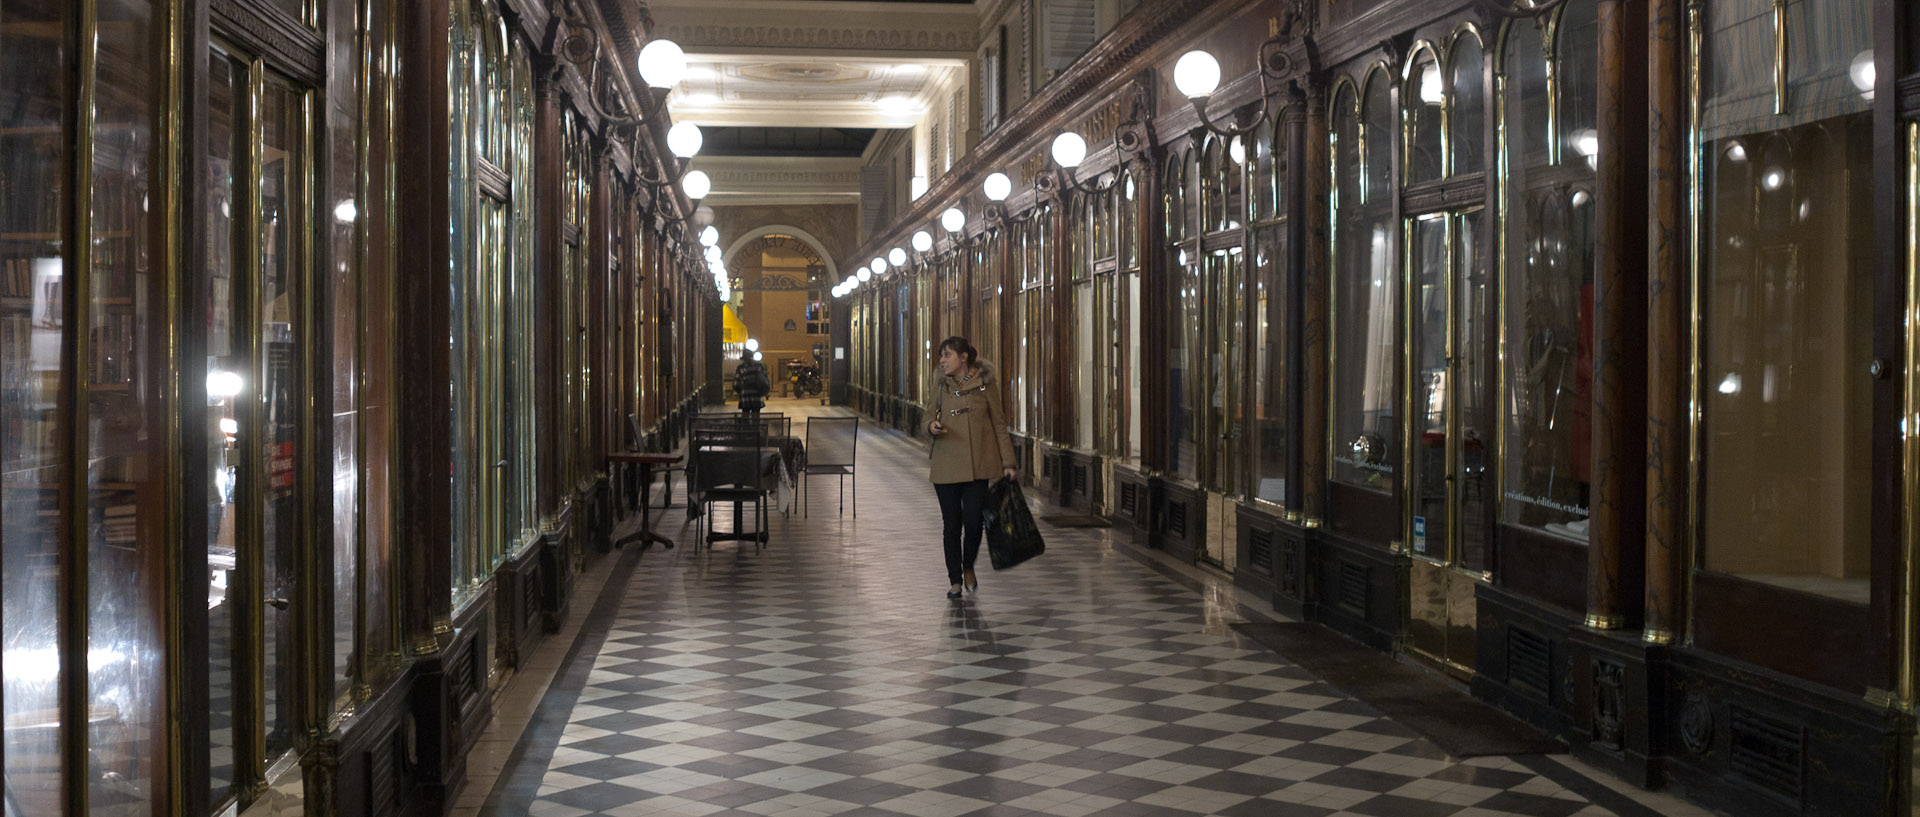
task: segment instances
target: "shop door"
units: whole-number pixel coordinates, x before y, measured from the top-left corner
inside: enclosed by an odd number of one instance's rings
[[[262,788],[268,771],[312,724],[304,723],[295,693],[313,684],[304,677],[313,667],[300,659],[313,622],[300,614],[319,587],[302,567],[313,548],[302,498],[314,489],[301,483],[307,442],[310,357],[311,106],[309,93],[281,79],[256,62],[236,58],[216,48],[209,58],[209,87],[207,236],[207,426],[209,608],[207,633],[212,734],[208,802],[216,807],[237,799],[242,807]]]
[[[1406,540],[1411,558],[1408,582],[1410,644],[1415,652],[1458,675],[1470,675],[1475,662],[1475,584],[1485,580],[1490,478],[1488,470],[1491,418],[1487,408],[1487,379],[1492,367],[1489,331],[1492,303],[1481,233],[1484,211],[1477,208],[1427,214],[1411,219],[1407,229],[1410,405],[1407,414],[1409,494]]]
[[[1242,493],[1244,460],[1241,451],[1244,435],[1243,378],[1245,310],[1242,249],[1237,246],[1206,252],[1200,284],[1206,348],[1201,438],[1213,444],[1201,446],[1200,476],[1207,516],[1201,559],[1232,571],[1237,518],[1234,501]]]

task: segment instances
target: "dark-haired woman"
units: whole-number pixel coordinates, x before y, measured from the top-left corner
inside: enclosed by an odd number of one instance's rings
[[[948,598],[960,598],[963,590],[976,591],[977,581],[973,569],[982,534],[982,511],[986,500],[988,480],[1000,475],[1017,479],[1014,455],[991,365],[977,358],[977,352],[965,338],[950,337],[940,343],[927,429],[931,436],[931,475],[942,510],[944,554],[949,582]]]

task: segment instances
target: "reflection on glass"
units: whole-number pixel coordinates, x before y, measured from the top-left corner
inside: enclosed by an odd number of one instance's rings
[[[1245,353],[1244,314],[1245,290],[1241,283],[1243,250],[1239,247],[1232,247],[1207,254],[1205,290],[1201,300],[1207,304],[1207,397],[1208,437],[1219,442],[1209,447],[1212,452],[1210,486],[1230,496],[1241,493],[1245,411],[1243,395],[1242,360]]]
[[[1275,153],[1277,146],[1276,134],[1279,129],[1272,118],[1261,122],[1252,137],[1253,163],[1253,220],[1269,219],[1278,215],[1278,188],[1279,180],[1275,172]]]
[[[1422,48],[1415,54],[1403,100],[1406,110],[1407,132],[1405,182],[1411,184],[1438,179],[1443,173],[1442,114],[1446,94],[1441,70],[1431,48]]]
[[[1169,437],[1174,446],[1174,472],[1183,479],[1196,482],[1199,478],[1205,401],[1207,347],[1204,334],[1206,315],[1203,298],[1200,260],[1183,248],[1174,248],[1176,258],[1172,276],[1176,292],[1172,302],[1176,323],[1169,335],[1173,343],[1168,355],[1173,367],[1169,383],[1171,417]]]
[[[1509,136],[1510,168],[1521,166],[1544,166],[1551,161],[1548,151],[1550,136],[1548,65],[1543,49],[1545,20],[1540,18],[1524,18],[1511,23],[1506,36],[1503,64],[1506,74],[1504,104],[1505,126]],[[1591,5],[1594,0],[1577,0],[1570,5]]]
[[[1869,573],[1870,383],[1858,361],[1870,359],[1873,307],[1871,253],[1862,252],[1871,211],[1871,114],[1862,112],[1769,133],[1708,144],[1710,205],[1711,218],[1705,242],[1703,370],[1705,380],[1703,506],[1707,568],[1865,603]],[[1729,147],[1737,141],[1748,145],[1743,158]]]
[[[1336,100],[1333,134],[1335,266],[1332,285],[1333,358],[1331,408],[1332,480],[1384,492],[1390,491],[1399,453],[1394,376],[1397,353],[1394,310],[1399,298],[1399,276],[1394,272],[1391,253],[1391,188],[1389,168],[1392,114],[1386,95],[1384,70],[1369,77],[1365,108],[1359,111],[1350,85],[1342,88]]]
[[[236,529],[240,521],[234,493],[242,457],[240,411],[247,394],[246,342],[241,333],[235,259],[241,248],[237,217],[249,204],[236,198],[235,173],[247,173],[244,161],[247,145],[239,100],[244,98],[246,77],[229,57],[215,52],[208,60],[207,199],[207,356],[204,374],[207,385],[207,424],[205,436],[208,494],[207,546],[209,572],[208,631],[210,762],[208,803],[223,803],[235,778],[235,694],[244,679],[235,659],[246,655],[235,611],[244,594],[237,579]]]
[[[0,70],[8,79],[0,85],[0,239],[0,333],[0,473],[0,714],[4,719],[4,743],[0,746],[7,810],[36,815],[61,814],[65,773],[60,762],[58,615],[66,535],[60,509],[70,504],[66,487],[70,465],[63,441],[73,433],[71,408],[59,405],[68,374],[61,370],[60,351],[66,318],[67,271],[59,243],[70,201],[61,179],[70,162],[62,131],[69,86],[66,68],[72,56],[62,38],[41,36],[38,31],[61,31],[74,6],[33,0],[0,0]]]
[[[1448,121],[1452,164],[1450,172],[1455,175],[1480,172],[1484,159],[1485,95],[1483,91],[1483,51],[1478,37],[1468,31],[1458,37],[1453,49],[1450,88],[1452,92]]]
[[[1701,479],[1699,508],[1705,568],[1865,605],[1869,600],[1873,476],[1871,360],[1877,307],[1874,301],[1873,104],[1849,76],[1855,57],[1874,46],[1872,2],[1845,0],[1812,13],[1788,15],[1787,41],[1795,44],[1784,112],[1774,112],[1773,77],[1749,77],[1736,66],[1766,63],[1772,49],[1726,23],[1709,32],[1699,107],[1703,205],[1699,254]]]
[[[1285,227],[1280,225],[1258,231],[1252,258],[1254,294],[1251,329],[1253,418],[1252,462],[1254,470],[1251,494],[1259,499],[1279,504],[1287,503],[1287,468],[1290,443],[1287,420],[1288,359],[1286,346],[1287,282]]]
[[[1598,163],[1591,160],[1592,152],[1581,149],[1585,134],[1593,134],[1597,126],[1598,104],[1598,39],[1597,0],[1575,0],[1563,8],[1556,32],[1555,92],[1559,95],[1559,131],[1557,135],[1560,146],[1562,164],[1581,160],[1593,168]]]
[[[1074,372],[1075,434],[1074,445],[1083,450],[1091,450],[1094,444],[1096,393],[1101,382],[1101,373],[1095,357],[1096,332],[1094,295],[1091,279],[1074,285],[1072,292],[1074,323],[1072,327]]]
[[[262,429],[256,443],[263,473],[261,491],[263,605],[265,713],[265,757],[270,759],[292,747],[298,727],[292,707],[281,699],[297,686],[293,680],[300,669],[295,657],[293,601],[299,597],[301,524],[299,514],[301,490],[296,449],[304,434],[302,412],[305,395],[299,322],[305,311],[304,278],[296,237],[306,218],[305,154],[308,132],[303,94],[271,79],[263,84],[260,106],[259,210],[255,224],[260,280],[255,305],[263,369],[259,379]]]
[[[1414,434],[1409,491],[1415,522],[1410,549],[1416,555],[1443,560],[1450,556],[1446,462],[1449,426],[1448,311],[1447,215],[1434,213],[1414,220],[1408,239],[1412,274],[1409,296],[1413,323],[1410,330],[1414,422]]]
[[[1539,529],[1582,542],[1586,540],[1591,471],[1592,317],[1595,264],[1593,166],[1576,150],[1551,151],[1546,134],[1550,126],[1548,72],[1540,24],[1516,20],[1507,42],[1506,131],[1519,135],[1506,159],[1504,236],[1506,275],[1504,330],[1507,346],[1503,409],[1505,420],[1503,523]],[[1594,49],[1568,41],[1575,33],[1563,26],[1556,87],[1562,95],[1560,116],[1592,123]],[[1577,0],[1566,7],[1566,20],[1593,18],[1593,0]],[[1581,37],[1594,37],[1590,24]]]
[[[99,4],[98,67],[91,196],[91,298],[83,315],[92,349],[79,370],[88,378],[89,404],[82,410],[87,423],[87,489],[83,510],[88,528],[88,752],[95,765],[86,771],[92,808],[145,812],[154,805],[158,746],[155,738],[163,712],[163,635],[158,625],[166,539],[162,498],[168,470],[158,375],[164,368],[166,316],[154,262],[148,255],[149,197],[155,164],[153,122],[162,88],[150,83],[160,75],[150,30],[155,21],[149,3],[138,0],[104,0]]]
[[[1455,217],[1455,273],[1458,289],[1456,317],[1458,441],[1456,445],[1457,508],[1460,538],[1455,556],[1457,565],[1471,572],[1488,568],[1489,521],[1493,506],[1490,494],[1494,485],[1490,467],[1491,432],[1496,421],[1488,403],[1490,396],[1488,381],[1492,375],[1496,349],[1491,325],[1494,307],[1486,246],[1482,240],[1484,211],[1477,209]]]
[[[1126,333],[1126,369],[1128,373],[1127,440],[1124,456],[1128,462],[1138,464],[1142,450],[1143,373],[1142,369],[1141,338],[1142,334],[1141,275],[1136,269],[1125,273],[1125,288],[1127,324],[1130,329]]]

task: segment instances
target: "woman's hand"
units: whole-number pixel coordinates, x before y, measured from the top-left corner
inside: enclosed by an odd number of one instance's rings
[[[928,427],[930,434],[937,436],[943,435],[947,432],[947,428],[937,419],[929,422]]]
[[[1017,481],[1018,477],[1018,470],[1014,467],[1008,466],[1003,469],[1004,477],[1012,481]]]

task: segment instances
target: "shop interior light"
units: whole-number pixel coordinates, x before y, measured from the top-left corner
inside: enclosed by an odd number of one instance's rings
[[[669,39],[659,39],[648,42],[640,51],[637,61],[642,78],[652,87],[666,89],[678,84],[687,71],[687,58],[682,48]]]
[[[699,127],[691,122],[681,122],[673,125],[668,131],[667,140],[669,150],[679,159],[690,159],[697,155],[703,144],[703,136]]]
[[[888,260],[890,264],[896,267],[905,266],[908,257],[906,252],[902,248],[894,247],[888,252]]]
[[[983,191],[989,200],[997,202],[1005,201],[1010,195],[1012,188],[1012,183],[1009,177],[1003,172],[996,171],[988,176],[983,182]]]
[[[912,235],[911,242],[915,251],[923,253],[929,251],[933,245],[933,239],[930,233],[925,230],[918,230]]]
[[[941,225],[949,232],[958,232],[964,228],[966,223],[965,213],[956,207],[951,207],[944,211],[941,217]]]

